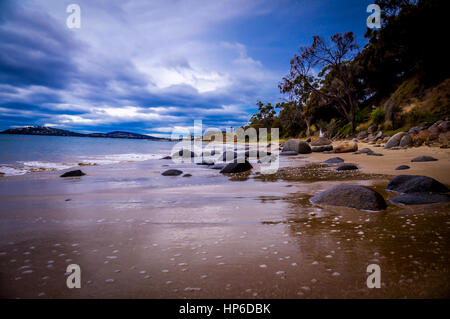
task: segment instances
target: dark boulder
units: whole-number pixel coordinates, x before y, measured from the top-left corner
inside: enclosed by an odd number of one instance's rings
[[[449,191],[447,187],[436,180],[432,178],[426,176],[414,175],[398,175],[391,180],[388,184],[386,188],[389,190],[404,193],[432,192],[441,193],[445,193]]]
[[[421,156],[417,157],[411,160],[411,162],[422,162],[437,161],[437,159],[430,156]]]
[[[311,153],[311,148],[308,143],[305,142],[297,139],[291,139],[284,143],[283,151],[292,151],[296,152],[300,154],[307,154]]]
[[[407,165],[402,165],[398,166],[395,170],[404,170],[409,169],[411,168]]]
[[[392,203],[406,205],[412,205],[429,204],[442,202],[446,202],[450,201],[450,195],[446,194],[426,193],[407,193],[409,194],[404,194],[391,198],[390,200]]]
[[[177,176],[183,174],[183,172],[179,170],[175,169],[170,169],[165,171],[160,175],[167,176]]]
[[[345,161],[341,158],[339,157],[336,157],[328,159],[322,163],[326,164],[339,164],[344,162]]]
[[[162,158],[160,159],[162,160],[170,160],[173,158],[170,156],[166,156]]]
[[[310,201],[315,204],[323,204],[335,206],[342,206],[365,210],[377,211],[386,209],[387,206],[385,201],[381,195],[373,190],[362,186],[354,185],[340,185],[324,191],[313,197],[312,197]]]
[[[333,146],[331,145],[325,145],[323,146],[314,146],[311,148],[312,152],[318,152],[331,151],[333,150]]]
[[[86,175],[85,173],[80,170],[72,170],[74,171],[69,171],[64,173],[61,175],[59,176],[62,177],[78,177]]]
[[[233,173],[239,173],[248,171],[252,169],[253,168],[251,164],[247,161],[246,161],[242,163],[235,162],[227,164],[227,165],[219,172],[224,174]]]
[[[190,174],[185,174],[181,177],[192,177],[192,175]]]
[[[335,169],[338,171],[356,170],[358,169],[358,167],[352,164],[344,164]]]
[[[367,153],[368,156],[384,156],[384,155],[380,153],[370,152],[372,153]]]

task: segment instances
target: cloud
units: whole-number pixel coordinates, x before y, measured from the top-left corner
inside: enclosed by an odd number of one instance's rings
[[[273,90],[280,75],[249,54],[247,46],[243,41],[229,41],[226,27],[250,17],[263,16],[273,9],[271,1],[208,1],[132,1],[128,0],[102,1],[77,0],[81,8],[81,29],[68,29],[65,24],[67,15],[64,1],[44,1],[32,0],[21,3],[3,0],[0,12],[0,116],[9,118],[0,122],[0,126],[31,124],[44,124],[78,130],[104,130],[114,128],[158,132],[158,128],[175,126],[186,127],[192,124],[194,119],[202,119],[206,124],[220,127],[246,124],[257,99],[273,95]]]

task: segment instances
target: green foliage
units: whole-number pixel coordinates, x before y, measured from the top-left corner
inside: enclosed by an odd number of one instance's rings
[[[383,123],[384,121],[386,112],[385,111],[382,107],[378,107],[372,111],[371,116],[371,120],[373,124],[377,124],[378,125]]]

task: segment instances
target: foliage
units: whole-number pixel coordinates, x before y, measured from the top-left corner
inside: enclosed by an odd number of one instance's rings
[[[371,114],[371,120],[373,124],[378,124],[376,125],[382,124],[385,118],[385,114],[386,114],[385,110],[381,107],[376,107]]]

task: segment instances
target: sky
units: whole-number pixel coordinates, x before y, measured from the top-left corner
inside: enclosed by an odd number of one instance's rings
[[[311,45],[313,34],[328,38],[336,32],[354,31],[362,49],[367,40],[363,37],[366,30],[367,7],[374,0],[275,0],[132,0],[21,0],[0,0],[0,130],[30,125],[47,126],[87,133],[121,130],[156,136],[169,136],[173,130],[192,129],[195,120],[202,120],[203,129],[210,127],[221,129],[245,125],[256,110],[256,101],[276,103],[285,99],[276,86],[289,71],[289,61],[301,45]],[[68,28],[67,20],[71,13],[66,11],[70,3],[80,6],[80,28]]]

